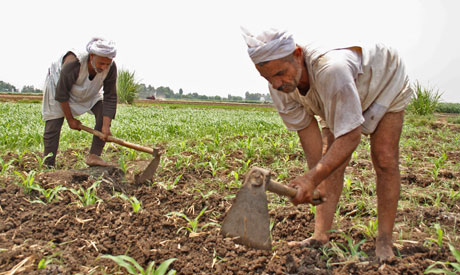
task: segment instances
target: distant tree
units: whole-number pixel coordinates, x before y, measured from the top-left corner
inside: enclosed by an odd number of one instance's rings
[[[228,94],[228,98],[227,96],[228,101],[243,101],[243,97],[239,96],[233,96],[230,94]]]
[[[132,104],[138,93],[141,86],[140,84],[135,81],[135,73],[127,70],[122,69],[118,71],[117,82],[117,89],[118,99],[120,103],[125,103]]]
[[[165,87],[161,86],[156,89],[156,94],[157,98],[175,98],[174,91],[168,87]]]
[[[18,89],[13,85],[3,81],[0,81],[0,91],[7,92],[18,92]]]
[[[181,97],[184,93],[181,87],[179,90],[179,94]]]
[[[262,96],[263,96],[262,94],[258,93],[249,93],[248,90],[245,94],[245,100],[252,101],[260,101]]]
[[[34,86],[32,85],[28,86],[30,85],[26,85],[22,87],[21,93],[42,93],[42,90],[34,88]]]

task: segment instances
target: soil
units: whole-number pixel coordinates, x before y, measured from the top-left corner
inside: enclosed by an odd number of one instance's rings
[[[395,252],[400,256],[381,264],[376,260],[374,240],[366,241],[361,248],[369,257],[344,262],[337,254],[327,260],[321,247],[313,248],[292,248],[287,246],[288,241],[305,239],[314,229],[313,215],[307,206],[278,205],[270,210],[270,216],[276,225],[272,233],[274,247],[272,251],[255,250],[235,243],[229,238],[221,236],[219,227],[213,224],[204,228],[205,222],[221,224],[233,200],[225,198],[237,191],[227,189],[210,194],[206,199],[197,191],[190,193],[190,186],[198,186],[206,171],[186,172],[174,188],[169,189],[159,184],[134,184],[133,169],[125,174],[120,169],[113,167],[104,168],[98,167],[79,170],[52,170],[37,174],[34,179],[47,189],[62,185],[69,190],[60,192],[57,200],[46,204],[35,202],[41,197],[33,190],[29,195],[10,178],[6,178],[4,187],[0,188],[0,249],[0,271],[10,271],[16,268],[16,274],[120,274],[125,273],[112,260],[101,258],[102,255],[130,255],[144,268],[152,261],[159,263],[171,258],[178,258],[169,266],[182,274],[412,274],[422,274],[427,267],[435,261],[455,261],[447,248],[431,249],[424,245],[427,236],[421,233],[407,241],[395,243]],[[406,210],[398,213],[398,221],[418,220],[422,216],[427,225],[437,222],[445,227],[460,228],[460,215],[453,213],[445,213],[436,208],[420,207],[413,211]],[[83,207],[70,189],[88,188],[96,182],[100,181],[97,196],[103,201]],[[190,218],[196,217],[207,206],[200,221],[198,233],[191,233],[182,227],[189,226],[183,218],[169,214],[173,211],[182,212]],[[349,218],[341,221],[341,231],[352,232],[351,236],[356,243],[365,237],[357,230],[353,230],[353,221]],[[118,196],[114,196],[117,192],[136,197],[142,204],[142,209],[134,214],[130,203]],[[64,167],[72,167],[75,161],[71,156],[75,155],[70,149],[58,158]],[[403,174],[403,184],[425,185],[424,181],[413,174]],[[26,155],[23,159],[23,164],[15,163],[16,168],[21,168],[24,173],[36,168]],[[47,257],[52,261],[43,269],[37,270],[38,261]],[[340,233],[333,233],[333,240],[346,245],[347,240]],[[370,165],[365,162],[352,164],[350,169],[361,169]],[[162,178],[171,171],[161,168],[158,177]],[[138,161],[138,170],[147,164]],[[219,186],[209,186],[209,190],[219,190]],[[351,209],[341,209],[352,217]],[[15,155],[8,155],[3,160],[14,159]],[[275,195],[269,195],[269,200],[273,200]]]
[[[325,257],[325,247],[303,248],[292,248],[287,245],[288,241],[299,240],[309,237],[314,228],[314,216],[307,205],[294,206],[289,203],[270,203],[270,219],[275,225],[272,231],[273,247],[271,251],[256,250],[234,243],[232,239],[222,237],[219,226],[234,201],[228,197],[238,192],[236,188],[223,188],[212,182],[205,190],[219,190],[214,193],[203,194],[196,187],[211,182],[203,180],[212,177],[208,171],[182,170],[182,176],[172,189],[159,181],[145,184],[135,184],[134,174],[147,165],[147,161],[136,161],[126,173],[115,167],[103,168],[99,167],[76,170],[71,169],[77,161],[73,150],[69,150],[58,155],[58,168],[35,174],[35,181],[47,190],[60,185],[68,189],[58,193],[56,200],[46,203],[38,202],[46,199],[36,191],[26,192],[17,183],[18,177],[2,177],[0,183],[0,274],[126,274],[126,270],[119,267],[111,260],[100,257],[104,255],[129,255],[145,268],[152,260],[157,264],[171,258],[178,258],[169,266],[180,274],[413,274],[423,274],[427,267],[437,261],[455,261],[447,247],[426,246],[428,235],[422,230],[394,243],[396,257],[380,264],[375,257],[375,244],[373,239],[366,240],[360,248],[368,256],[345,261],[338,253]],[[413,209],[405,209],[398,212],[396,226],[430,227],[435,223],[440,223],[445,231],[454,232],[460,228],[460,212],[449,212],[435,207],[423,206]],[[357,212],[352,205],[339,210],[344,217],[340,222],[340,231],[348,233],[356,244],[367,237],[354,226],[353,219]],[[425,172],[409,168],[401,171],[403,188],[413,185],[425,187],[432,183]],[[97,195],[100,201],[84,207],[72,190],[87,189],[98,182]],[[21,163],[13,162],[15,169],[25,175],[33,170],[39,170],[34,156],[28,152],[22,159]],[[197,232],[189,232],[185,227],[190,226],[184,219],[170,212],[181,212],[193,219],[206,208],[199,221]],[[371,161],[361,160],[350,164],[349,172],[360,176],[363,169],[371,170]],[[133,196],[143,203],[141,210],[135,214],[128,200],[119,197],[118,192]],[[172,163],[170,167],[160,168],[154,178],[162,179],[175,177]],[[347,238],[338,232],[332,234],[332,240],[347,246]],[[448,179],[459,179],[460,174],[442,170],[439,176]],[[229,183],[228,171],[220,170],[216,176],[225,184]],[[449,153],[449,159],[455,163],[460,161],[459,151]],[[42,259],[50,259],[45,268],[38,270],[37,266]],[[18,156],[11,153],[2,157],[4,161],[15,160]],[[424,159],[414,149],[411,153],[414,159]],[[458,201],[443,201],[451,205],[458,210]],[[269,201],[276,201],[277,196],[269,194]],[[238,158],[238,152],[233,152],[231,157]],[[458,184],[452,187],[458,192]]]

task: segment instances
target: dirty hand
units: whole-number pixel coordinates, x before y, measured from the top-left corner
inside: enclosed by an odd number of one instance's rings
[[[104,136],[104,138],[102,138],[102,140],[107,141],[107,138],[112,135],[110,130],[110,126],[108,126],[104,124],[101,130],[101,131]]]
[[[68,124],[71,129],[80,131],[81,129],[80,127],[82,123],[78,120],[74,118],[72,118],[67,120]]]
[[[305,176],[300,176],[291,181],[289,185],[292,187],[297,188],[297,192],[296,196],[292,200],[292,204],[297,205],[303,203],[310,203],[314,205],[318,205],[326,201],[326,198],[321,196],[320,192],[316,188],[314,184],[309,178]]]

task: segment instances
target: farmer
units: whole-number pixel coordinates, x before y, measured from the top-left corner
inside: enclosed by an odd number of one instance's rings
[[[343,188],[344,172],[352,154],[360,142],[361,134],[370,135],[371,155],[377,178],[378,236],[376,242],[376,256],[382,261],[394,256],[392,245],[392,234],[400,191],[399,150],[399,143],[403,122],[403,112],[411,98],[412,93],[404,65],[395,50],[381,45],[328,48],[310,45],[304,46],[297,45],[288,33],[272,29],[255,36],[243,28],[243,35],[248,46],[248,53],[260,75],[269,82],[269,90],[275,106],[288,130],[297,131],[310,170],[305,174],[294,179],[290,184],[298,188],[297,196],[291,201],[296,205],[302,203],[313,203],[313,191],[317,188],[327,200],[317,207],[316,212],[315,230],[311,238],[298,242],[290,242],[289,246],[311,246],[317,243],[324,244],[329,241],[328,232],[331,228],[336,207]],[[319,117],[321,124],[321,131],[315,116]]]
[[[43,99],[42,115],[45,121],[44,140],[44,157],[51,153],[53,154],[45,160],[45,164],[50,167],[54,166],[59,143],[61,128],[65,117],[70,128],[80,131],[81,122],[74,117],[87,112],[94,114],[96,122],[95,129],[101,131],[106,137],[111,135],[111,120],[115,117],[117,100],[116,84],[117,78],[117,67],[113,60],[117,54],[114,42],[99,38],[93,38],[86,46],[87,53],[76,56],[75,52],[69,51],[57,62],[52,64],[49,69],[45,84]],[[100,157],[106,141],[94,136],[90,151],[85,161],[88,166],[107,166],[111,165]]]

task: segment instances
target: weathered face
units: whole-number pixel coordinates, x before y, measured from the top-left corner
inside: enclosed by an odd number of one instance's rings
[[[92,54],[90,56],[90,63],[92,67],[96,73],[101,73],[110,67],[111,63],[112,63],[112,59],[105,57],[99,56]]]
[[[256,65],[256,69],[259,71],[260,75],[266,79],[272,86],[273,88],[281,91],[286,93],[290,93],[295,91],[297,87],[300,80],[302,71],[300,66],[295,59],[290,60],[278,59],[267,62],[263,65]]]

